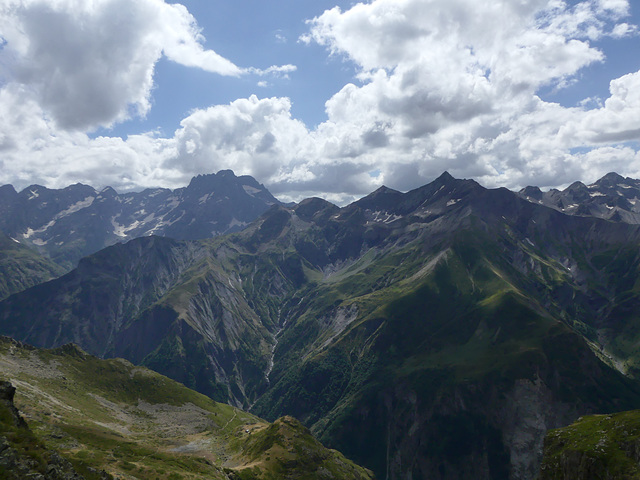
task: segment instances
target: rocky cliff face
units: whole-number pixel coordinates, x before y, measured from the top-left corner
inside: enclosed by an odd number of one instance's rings
[[[4,418],[3,418],[9,426],[26,429],[27,427],[26,423],[19,413],[14,404],[15,388],[10,382],[4,381],[0,381],[0,404],[6,414]]]

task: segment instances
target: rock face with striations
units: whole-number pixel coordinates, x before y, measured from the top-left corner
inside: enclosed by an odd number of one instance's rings
[[[14,404],[15,388],[9,381],[0,381],[0,405],[4,412],[8,414],[5,419],[7,422],[15,427],[22,428],[27,428],[26,422],[23,420]]]

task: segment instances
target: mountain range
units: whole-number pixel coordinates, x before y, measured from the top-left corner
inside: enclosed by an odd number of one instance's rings
[[[635,209],[640,182],[611,174],[589,186],[574,184],[562,191],[486,189],[474,181],[455,179],[446,173],[426,186],[404,193],[383,187],[344,208],[315,197],[290,206],[266,199],[263,213],[241,231],[213,237],[197,225],[200,217],[188,213],[194,236],[141,236],[126,243],[117,243],[80,260],[75,268],[59,278],[16,293],[0,302],[0,333],[39,347],[51,348],[72,342],[98,357],[122,357],[173,378],[215,400],[230,403],[271,421],[288,414],[300,419],[325,444],[340,451],[382,478],[479,479],[534,479],[539,475],[546,431],[568,425],[584,414],[616,412],[640,407],[640,350],[640,281],[640,232]],[[8,234],[19,240],[18,228]],[[227,215],[239,219],[230,206]]]
[[[636,224],[640,224],[640,181],[628,177],[626,178],[612,172],[590,185],[577,181],[562,191],[555,189],[543,192],[537,187],[527,187],[518,192],[522,197],[530,201],[550,207],[570,215],[587,216],[602,218],[615,222],[622,222]]]
[[[163,188],[149,189],[136,193],[119,194],[109,186],[99,191],[90,186],[79,184],[56,190],[33,184],[18,193],[11,185],[0,186],[0,231],[23,244],[30,246],[67,270],[75,267],[81,258],[111,245],[139,237],[153,235],[192,240],[204,238],[240,230],[273,205],[280,202],[250,176],[236,177],[232,171],[226,170],[213,174],[195,176],[187,187],[171,190]]]

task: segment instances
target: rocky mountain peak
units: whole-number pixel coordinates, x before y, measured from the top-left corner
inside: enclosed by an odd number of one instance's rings
[[[567,186],[567,191],[588,191],[588,190],[587,186],[583,183],[579,181],[577,181],[573,183],[568,187]]]
[[[99,192],[100,195],[105,196],[114,197],[118,195],[116,190],[109,186],[108,186],[104,188]]]
[[[15,189],[12,185],[2,185],[4,186],[0,186],[0,198],[12,198],[17,197],[17,193]]]
[[[519,196],[529,201],[542,204],[546,206],[570,215],[602,218],[614,222],[640,224],[640,182],[629,178],[625,178],[615,172],[611,172],[588,186],[578,181],[573,183],[564,190],[552,189],[543,193],[536,187],[528,187],[519,192]]]
[[[325,218],[328,215],[334,214],[339,211],[339,207],[323,199],[316,197],[309,198],[302,201],[293,208],[297,216],[306,221],[310,221],[319,217]]]
[[[538,201],[542,199],[543,193],[539,187],[535,186],[527,186],[519,191],[519,194],[524,197],[527,198],[533,199]]]
[[[453,182],[457,181],[456,180],[448,171],[444,171],[435,181],[441,184],[447,184]]]
[[[616,185],[625,181],[625,178],[618,174],[614,172],[610,172],[600,179],[594,183],[595,185],[602,186],[606,186],[611,187]]]
[[[383,185],[370,194],[367,196],[373,197],[388,194],[392,194],[401,193],[396,190],[390,188],[384,185]]]
[[[377,211],[386,211],[394,209],[405,194],[402,193],[396,190],[391,189],[385,186],[381,186],[377,190],[355,202],[354,204],[363,209]]]
[[[230,177],[229,175],[225,175],[223,172],[219,172],[220,176],[219,178],[217,173],[205,174],[200,174],[193,177],[187,187],[189,189],[201,187],[206,186],[214,185],[218,179],[221,179],[226,176]],[[235,175],[232,176],[235,178]]]

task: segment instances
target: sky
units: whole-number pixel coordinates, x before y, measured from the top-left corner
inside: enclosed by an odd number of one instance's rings
[[[35,183],[56,189],[79,182],[99,188],[110,186],[121,192],[154,187],[180,188],[196,175],[231,169],[238,175],[252,175],[280,199],[291,202],[316,195],[342,205],[384,185],[404,192],[430,182],[446,170],[457,178],[471,178],[488,187],[562,187],[578,179],[589,184],[610,171],[640,179],[640,2],[624,0],[381,0],[360,2],[332,0],[185,0],[181,3],[147,0],[4,0],[0,4],[0,184],[12,184],[19,190]]]

